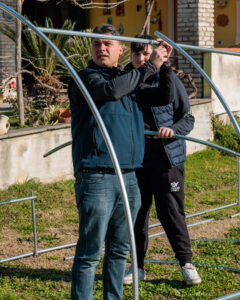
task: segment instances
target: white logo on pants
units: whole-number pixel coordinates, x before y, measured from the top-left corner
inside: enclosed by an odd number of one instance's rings
[[[179,184],[179,182],[174,182],[170,183],[171,185],[171,192],[176,192],[180,191],[180,186],[178,186]]]

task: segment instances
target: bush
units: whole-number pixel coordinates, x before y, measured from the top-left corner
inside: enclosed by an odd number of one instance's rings
[[[240,143],[238,135],[235,129],[232,124],[224,124],[224,122],[217,117],[215,116],[216,117],[212,117],[212,123],[215,143],[222,146],[230,149],[239,153],[240,151]],[[235,117],[237,121],[239,125],[240,123],[240,118],[236,116]]]

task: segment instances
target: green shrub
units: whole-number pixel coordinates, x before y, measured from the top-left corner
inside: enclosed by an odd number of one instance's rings
[[[45,76],[53,75],[56,71],[58,59],[55,53],[46,42],[41,39],[34,31],[28,29],[24,29],[22,36],[22,55],[24,63],[24,68],[26,68],[34,71],[36,75]],[[55,45],[60,51],[64,51],[67,41],[71,38],[66,35],[62,35],[52,34],[48,33],[47,36]],[[4,22],[0,22],[0,32],[15,42],[17,38],[15,30],[11,28],[8,24]],[[65,21],[61,29],[66,30],[73,30],[75,25],[71,20],[65,20]],[[53,29],[53,23],[51,19],[46,17],[45,20],[45,27],[48,28]],[[33,22],[35,26],[38,26],[37,22]]]
[[[212,118],[212,122],[214,137],[214,142],[217,144],[230,149],[239,153],[240,151],[240,143],[238,135],[235,129],[232,124],[224,124],[224,122],[217,117],[216,116]],[[240,123],[240,118],[236,116],[235,117],[237,121],[239,125]]]

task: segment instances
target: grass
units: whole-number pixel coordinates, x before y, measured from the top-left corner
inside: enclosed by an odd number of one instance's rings
[[[64,261],[63,258],[74,253],[73,248],[49,252],[37,256],[0,264],[0,300],[32,300],[53,299],[64,300],[70,298],[71,271],[72,260]],[[25,184],[12,186],[5,190],[0,190],[0,201],[30,196],[32,190],[37,197],[35,203],[38,234],[38,249],[74,242],[77,238],[78,224],[77,210],[75,205],[74,180],[62,181],[52,184],[43,184],[34,180],[29,180]],[[186,163],[185,204],[187,214],[205,210],[231,203],[238,202],[238,185],[237,162],[235,157],[223,155],[216,151],[208,149],[188,156]],[[240,273],[216,267],[199,266],[198,270],[203,282],[199,285],[192,287],[188,287],[184,284],[178,264],[146,263],[147,275],[147,280],[139,283],[139,300],[174,299],[214,299],[218,297],[239,291]],[[31,201],[0,206],[0,258],[33,251],[33,245],[31,211]],[[240,243],[227,241],[207,242],[192,240],[192,250],[194,254],[194,262],[224,266],[240,269]],[[215,238],[217,232],[222,238],[231,239],[240,239],[240,233],[239,218],[230,219],[230,216],[239,212],[239,206],[233,206],[225,209],[206,214],[196,218],[187,219],[188,223],[209,218],[215,218],[214,226],[209,223],[206,227],[197,226],[190,228],[190,235],[197,235],[203,238]],[[170,260],[175,260],[174,255],[165,237],[162,235],[151,239],[147,259]],[[94,287],[94,300],[102,299],[101,259],[97,272]],[[124,300],[133,299],[132,285],[124,287]],[[157,222],[155,208],[151,212],[151,223]],[[215,231],[218,225],[221,233]]]

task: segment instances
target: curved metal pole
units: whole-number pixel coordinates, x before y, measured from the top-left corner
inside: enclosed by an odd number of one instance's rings
[[[100,130],[102,134],[110,155],[117,178],[121,193],[125,215],[127,223],[130,242],[133,268],[133,295],[135,300],[138,300],[138,281],[137,266],[136,251],[134,233],[133,226],[129,204],[126,190],[123,178],[116,154],[111,141],[100,114],[95,105],[88,91],[74,69],[61,52],[49,39],[30,22],[11,8],[6,6],[5,4],[0,3],[0,8],[19,20],[23,23],[29,27],[47,43],[50,47],[57,55],[70,72],[77,85],[81,90],[95,118]]]
[[[226,152],[237,156],[240,157],[240,153],[234,151],[219,145],[215,144],[205,141],[190,137],[182,135],[176,134],[175,135],[174,133],[173,138],[182,139],[190,141],[197,143],[203,144]],[[145,131],[145,134],[148,135],[157,135],[158,132],[156,131]]]
[[[240,269],[223,266],[210,264],[201,263],[197,263],[193,262],[192,264],[197,266],[201,266],[212,267],[221,268],[235,272],[240,272]],[[147,260],[143,260],[146,262],[159,263],[176,264],[179,264],[179,261],[175,261],[161,260],[146,259]]]
[[[239,292],[229,294],[221,297],[216,298],[213,300],[224,300],[231,299],[235,299],[240,297],[240,291],[237,291]]]
[[[220,49],[212,48],[197,46],[190,45],[184,44],[178,44],[180,43],[176,44],[183,49],[189,50],[193,50],[197,51],[206,52],[222,54],[224,54],[236,56],[240,56],[240,52],[225,50]]]
[[[159,37],[163,39],[170,44],[178,51],[189,61],[194,65],[194,66],[200,73],[209,84],[215,93],[225,109],[229,116],[230,120],[231,120],[236,131],[240,139],[240,129],[236,120],[233,114],[225,101],[223,97],[215,85],[210,78],[194,59],[185,51],[177,45],[177,44],[161,33],[157,31],[153,32]]]
[[[56,152],[61,149],[70,145],[72,145],[72,140],[69,141],[54,148],[43,155],[44,158]]]
[[[240,153],[234,151],[230,149],[223,147],[219,145],[215,144],[205,141],[190,137],[182,135],[174,134],[172,138],[183,139],[193,142],[198,143],[212,147],[226,152],[237,156],[240,157]],[[46,157],[50,155],[63,148],[72,144],[72,141],[69,141],[56,147],[44,154],[43,157]],[[158,132],[156,131],[145,131],[145,134],[148,135],[157,135]],[[240,167],[239,168],[240,170]]]
[[[149,44],[158,45],[159,43],[158,41],[151,39],[144,39],[132,37],[120,36],[113,36],[109,37],[108,35],[102,34],[98,34],[94,33],[77,31],[69,30],[58,29],[50,28],[38,27],[36,28],[42,32],[47,33],[49,33],[67,35],[76,36],[80,36],[92,38],[106,38],[116,40],[124,41],[128,42],[145,43]],[[195,46],[183,44],[175,44],[184,49],[201,51],[202,52],[211,52],[221,54],[227,54],[229,55],[240,56],[240,52],[226,50],[210,48],[205,47]]]

